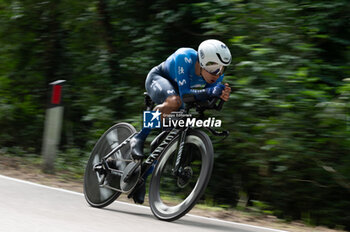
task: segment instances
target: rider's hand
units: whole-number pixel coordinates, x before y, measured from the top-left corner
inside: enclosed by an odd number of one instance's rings
[[[224,91],[223,89],[221,96],[219,97],[225,101],[228,101],[230,95],[231,89],[232,88],[230,88],[228,83],[225,83],[225,86]]]
[[[222,95],[224,88],[225,90],[225,85],[219,84],[218,85],[211,87],[205,89],[208,96],[211,97],[218,97],[218,98]]]

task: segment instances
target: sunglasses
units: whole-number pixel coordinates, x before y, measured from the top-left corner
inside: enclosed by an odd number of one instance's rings
[[[214,76],[221,74],[219,73],[224,73],[225,69],[226,71],[226,66],[218,65],[220,64],[214,63],[208,62],[205,68],[204,69],[209,73],[212,75],[216,75]]]

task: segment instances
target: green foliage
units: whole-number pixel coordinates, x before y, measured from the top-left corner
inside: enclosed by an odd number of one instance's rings
[[[224,80],[231,84],[233,91],[222,112],[216,116],[224,121],[223,128],[230,130],[230,138],[215,145],[215,169],[204,201],[224,205],[246,207],[253,205],[261,210],[288,219],[301,219],[311,224],[335,227],[341,224],[350,230],[350,215],[348,209],[350,205],[350,115],[349,97],[350,93],[350,31],[349,18],[350,6],[346,0],[333,1],[327,0],[308,1],[280,0],[250,0],[171,1],[167,0],[139,1],[125,1],[109,0],[87,1],[71,0],[42,2],[34,0],[0,1],[0,145],[5,149],[39,154],[40,150],[49,83],[58,79],[67,80],[64,90],[65,115],[61,148],[57,166],[63,168],[75,167],[79,172],[96,140],[108,127],[117,122],[126,121],[140,129],[143,101],[144,81],[149,70],[161,62],[178,47],[196,47],[203,39],[214,38],[222,40],[229,46],[233,56],[232,64],[228,69]]]
[[[271,205],[276,215],[286,218],[297,219],[304,219],[313,224],[325,224],[332,226],[339,224],[347,224],[348,215],[341,219],[330,216],[337,212],[345,212],[343,207],[349,203],[349,177],[348,173],[349,153],[349,141],[347,84],[341,81],[348,76],[349,35],[348,22],[334,15],[343,15],[345,9],[350,9],[344,0],[336,3],[325,1],[295,3],[291,1],[216,1],[196,4],[200,8],[209,13],[196,20],[207,30],[206,34],[223,36],[230,45],[235,66],[230,69],[232,76],[227,76],[226,80],[233,85],[233,93],[230,100],[225,106],[223,118],[229,122],[225,127],[231,131],[231,138],[227,143],[216,146],[217,159],[215,172],[210,190],[212,197],[220,202],[238,202],[247,193],[249,197],[247,204],[251,204],[255,200],[261,200]],[[341,49],[340,53],[334,54],[332,48]]]

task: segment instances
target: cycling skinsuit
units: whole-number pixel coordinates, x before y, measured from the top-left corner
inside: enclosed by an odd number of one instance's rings
[[[198,59],[197,51],[193,49],[189,48],[180,48],[174,53],[168,57],[166,61],[155,67],[150,71],[146,79],[145,84],[146,89],[148,93],[152,99],[155,103],[160,104],[164,102],[168,97],[174,95],[178,95],[182,98],[183,94],[191,93],[193,88],[205,88],[212,87],[216,85],[220,84],[223,79],[224,75],[220,76],[215,83],[209,84],[200,76],[195,75],[195,65]]]

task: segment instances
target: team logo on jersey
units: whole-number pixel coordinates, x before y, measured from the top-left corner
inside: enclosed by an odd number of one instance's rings
[[[162,90],[162,88],[160,84],[153,80],[152,79],[152,84],[149,86],[152,88],[156,91],[157,89],[155,88],[158,88],[161,92]]]
[[[146,128],[161,128],[161,118],[160,116],[161,114],[158,109],[157,111],[144,111],[143,114],[143,127]]]
[[[192,64],[190,63],[192,63],[192,59],[190,58],[185,57],[184,59],[186,63]]]
[[[222,44],[221,47],[224,49],[228,48],[226,46]]]
[[[182,86],[185,84],[186,84],[186,80],[184,79],[181,81],[179,81],[179,85]]]
[[[175,90],[167,90],[167,94],[175,94]]]
[[[184,74],[184,68],[180,66],[178,68],[178,73],[179,75]]]

